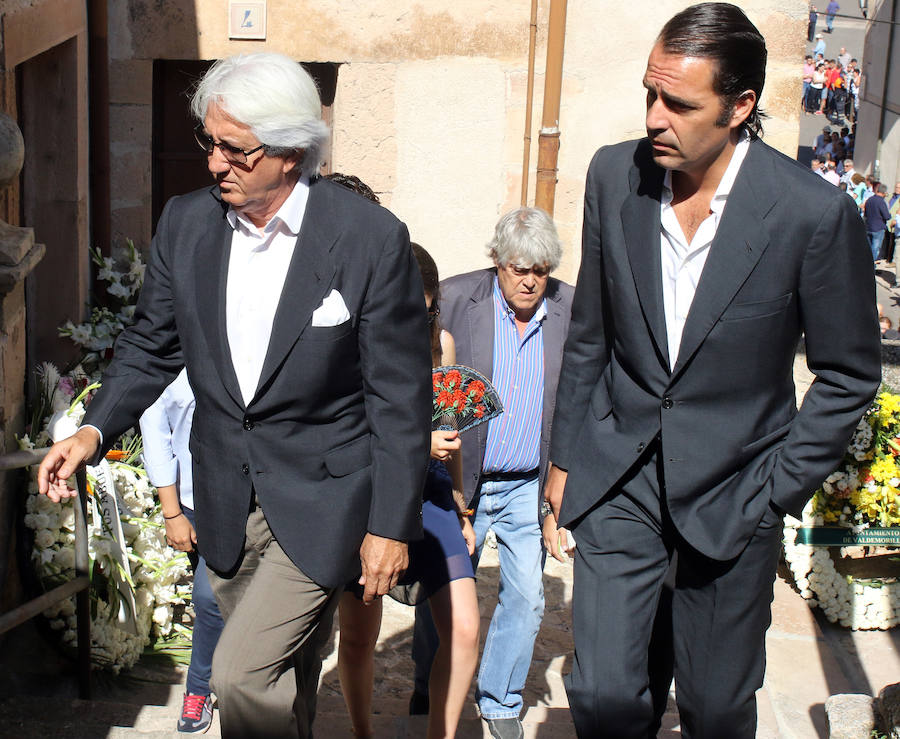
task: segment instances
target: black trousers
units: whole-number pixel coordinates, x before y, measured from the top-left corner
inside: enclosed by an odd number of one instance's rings
[[[654,666],[666,658],[653,645],[669,627],[674,658],[674,672],[682,735],[693,739],[754,738],[756,730],[756,690],[762,686],[765,668],[765,632],[769,625],[774,577],[780,550],[782,518],[773,508],[768,510],[747,547],[736,559],[725,562],[711,560],[692,549],[677,533],[665,508],[665,486],[652,449],[612,492],[574,526],[577,542],[574,577],[573,616],[575,659],[566,687],[577,734],[584,739],[648,737],[657,733],[658,688],[652,687]],[[659,606],[670,561],[677,554],[670,610]]]

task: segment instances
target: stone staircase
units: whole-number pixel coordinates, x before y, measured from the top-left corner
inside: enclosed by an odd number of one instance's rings
[[[36,626],[28,624],[10,633],[0,648],[0,737],[86,739],[105,737],[173,737],[181,706],[185,668],[157,661],[143,661],[126,674],[95,673],[93,701],[79,701],[70,665],[41,639]],[[555,739],[575,737],[568,709],[561,675],[568,671],[572,652],[569,613],[571,598],[571,567],[549,559],[545,572],[546,612],[526,688],[525,736]],[[376,677],[373,724],[377,737],[424,737],[428,718],[408,715],[408,700],[412,690],[413,665],[410,656],[413,610],[385,598],[382,630],[376,654]],[[316,736],[331,739],[352,736],[340,689],[337,670],[337,635],[335,631],[325,649],[317,717],[314,728]],[[479,572],[478,587],[484,637],[496,599],[498,572],[496,550],[486,547]],[[490,737],[474,709],[474,697],[471,693],[457,735],[460,739]],[[219,738],[218,713],[207,736]],[[669,726],[678,721],[673,713]]]

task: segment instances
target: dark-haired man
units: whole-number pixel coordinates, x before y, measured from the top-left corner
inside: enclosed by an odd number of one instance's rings
[[[667,22],[650,54],[644,81],[647,92],[646,138],[600,149],[591,164],[586,186],[582,260],[559,383],[550,458],[552,463],[545,492],[562,526],[573,529],[577,540],[573,608],[575,660],[567,686],[575,726],[580,737],[647,737],[652,731],[653,714],[648,675],[648,647],[663,581],[674,554],[677,558],[671,615],[677,699],[684,737],[755,737],[755,691],[762,685],[773,582],[780,549],[783,512],[799,515],[810,494],[833,469],[880,382],[880,361],[873,281],[862,225],[848,197],[758,140],[767,48],[761,35],[735,5],[706,2],[686,9]],[[798,414],[792,379],[793,354],[804,331],[808,365],[817,376]]]

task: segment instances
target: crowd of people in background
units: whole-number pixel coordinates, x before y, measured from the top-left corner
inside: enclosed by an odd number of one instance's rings
[[[838,54],[832,58],[826,58],[826,46],[822,33],[816,35],[817,42],[812,54],[806,54],[802,70],[803,88],[801,106],[806,115],[823,115],[834,122],[853,121],[857,119],[862,78],[858,60],[841,47]]]
[[[845,192],[854,202],[865,225],[873,260],[887,267],[894,267],[894,254],[897,238],[900,234],[900,225],[898,215],[900,211],[900,182],[896,183],[890,195],[888,185],[878,181],[874,175],[864,175],[855,169],[852,156],[854,136],[846,126],[839,131],[833,131],[830,126],[825,126],[822,133],[812,142],[813,154],[811,170]]]
[[[814,154],[810,165],[814,172],[848,194],[854,201],[864,222],[873,260],[893,268],[896,239],[900,231],[897,214],[900,207],[900,181],[894,186],[893,194],[889,194],[889,185],[880,182],[872,175],[864,175],[855,170],[853,160],[856,124],[858,117],[861,80],[860,63],[842,46],[834,57],[827,57],[827,47],[823,32],[816,33],[818,14],[816,6],[810,5],[807,40],[815,45],[811,54],[806,54],[802,70],[802,87],[801,108],[806,115],[823,115],[830,121],[810,144]],[[832,33],[834,16],[839,10],[839,4],[833,1],[827,5],[825,33]]]

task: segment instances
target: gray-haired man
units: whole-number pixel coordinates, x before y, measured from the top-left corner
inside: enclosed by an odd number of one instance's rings
[[[494,737],[521,737],[522,694],[543,612],[542,568],[543,554],[539,490],[547,468],[550,430],[563,345],[568,328],[573,287],[548,276],[560,263],[562,248],[553,222],[543,210],[522,207],[501,217],[488,250],[495,267],[448,278],[441,283],[441,323],[455,338],[458,363],[475,368],[492,380],[506,409],[502,415],[462,435],[464,491],[468,505],[475,510],[473,524],[476,534],[476,563],[480,556],[487,531],[492,528],[497,538],[500,563],[500,598],[488,630],[478,677],[477,699],[480,712]],[[413,712],[423,706],[436,639],[427,635],[430,620],[427,609],[418,609],[413,654],[416,665],[416,692],[410,705]],[[557,541],[554,518],[548,515],[545,523],[553,529],[544,533],[548,541]],[[561,557],[556,543],[554,554]]]
[[[384,209],[316,175],[327,132],[314,83],[296,62],[278,54],[251,54],[217,61],[201,82],[193,99],[197,137],[216,185],[169,201],[160,218],[134,323],[116,344],[116,355],[84,420],[88,425],[52,448],[39,472],[39,487],[55,500],[68,495],[64,482],[80,463],[99,458],[186,365],[196,399],[191,440],[198,548],[209,564],[211,583],[226,623],[214,657],[212,686],[219,700],[224,737],[304,737],[310,735],[320,666],[319,649],[344,583],[361,573],[367,601],[387,592],[407,565],[406,541],[421,535],[421,497],[430,431],[430,358],[422,285],[404,225]]]

